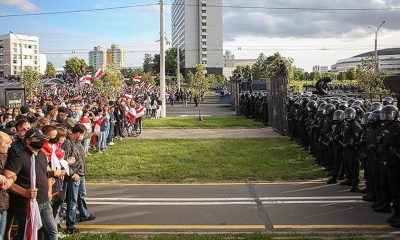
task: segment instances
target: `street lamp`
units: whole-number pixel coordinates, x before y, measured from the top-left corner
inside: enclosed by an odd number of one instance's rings
[[[179,36],[179,32],[176,34],[178,34],[177,47],[177,86],[179,92],[180,90],[181,85],[180,76],[180,45]],[[176,26],[178,25],[174,24],[174,28],[178,27]]]
[[[22,40],[15,34],[11,31],[10,30],[10,34],[12,34],[19,40],[20,44],[20,58],[21,58],[20,62],[21,60],[20,65],[21,68],[20,73],[20,77],[22,77],[23,65],[23,55],[22,44]]]
[[[367,27],[370,28],[373,32],[374,30],[375,36],[375,54],[376,68],[376,72],[379,72],[379,61],[378,56],[377,43],[378,33],[380,29],[383,25],[384,23],[385,25],[386,21],[383,21],[377,29],[375,29],[369,26]]]

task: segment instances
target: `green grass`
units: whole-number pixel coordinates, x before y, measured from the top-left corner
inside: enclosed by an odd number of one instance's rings
[[[209,117],[203,117],[204,121],[199,121],[197,117],[174,117],[158,119],[154,120],[149,118],[146,118],[143,123],[144,128],[198,128],[209,128],[213,129],[218,128],[262,128],[266,126],[261,123],[244,117],[234,116],[211,116]]]
[[[283,240],[288,239],[292,240],[297,239],[311,239],[315,240],[320,239],[328,240],[338,239],[342,240],[347,239],[358,240],[377,239],[378,235],[352,234],[342,234],[344,235],[336,234],[319,235],[317,234],[264,234],[262,233],[248,234],[226,235],[228,234],[214,235],[169,235],[147,236],[132,236],[120,234],[112,233],[114,234],[85,234],[68,236],[65,240],[271,240],[276,239]]]
[[[124,181],[129,182],[220,182],[247,181],[308,180],[323,177],[324,173],[320,168],[314,165],[311,156],[297,145],[286,138],[265,138],[261,139],[161,139],[155,140],[139,139],[120,141],[103,153],[96,153],[88,157],[88,180],[94,182]]]

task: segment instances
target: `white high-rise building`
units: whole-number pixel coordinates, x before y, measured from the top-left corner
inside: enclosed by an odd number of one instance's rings
[[[106,66],[106,53],[103,49],[102,46],[96,46],[98,47],[94,47],[94,50],[89,52],[89,65],[93,66],[97,72],[98,69],[104,69]]]
[[[207,67],[207,72],[211,74],[222,74],[224,64],[223,51],[222,7],[222,0],[174,0],[172,7],[172,45],[175,49],[179,46],[181,56],[185,56],[181,59],[185,74],[195,68],[197,64],[203,64]]]
[[[39,39],[38,37],[11,33],[3,35],[0,36],[0,77],[5,76],[20,75],[21,69],[29,66],[30,67],[37,71],[40,71]]]

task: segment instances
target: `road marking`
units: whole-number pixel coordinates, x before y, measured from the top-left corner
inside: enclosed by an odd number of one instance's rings
[[[234,202],[236,201],[228,202],[112,202],[108,201],[104,202],[98,201],[99,202],[93,201],[95,202],[88,201],[87,204],[90,205],[118,205],[141,206],[198,206],[221,205],[256,205],[257,203],[253,201],[242,201]],[[262,204],[270,205],[291,204],[322,204],[343,203],[366,203],[361,200],[331,200],[333,201],[315,200],[316,201],[310,200],[312,201],[262,201]]]
[[[288,191],[282,192],[285,193],[289,193],[298,192],[312,190],[317,189],[330,187],[335,186],[337,185],[325,185],[327,184],[324,185],[315,187],[307,188],[299,189]]]
[[[208,202],[213,201],[253,201],[253,198],[86,198],[87,201],[137,201],[141,202],[145,201],[162,202],[160,201],[175,202],[183,202],[187,201],[192,202],[204,201]],[[260,197],[259,199],[263,201],[291,200],[360,200],[363,198],[360,196],[317,196],[313,197]]]
[[[276,229],[390,229],[392,228],[388,225],[382,225],[376,224],[378,225],[274,225],[273,227]]]
[[[289,185],[310,184],[326,184],[326,182],[322,181],[311,181],[307,182],[253,182],[255,183],[250,182],[244,183],[246,182],[239,183],[241,182],[223,183],[117,183],[119,182],[113,183],[114,182],[108,183],[98,183],[90,182],[86,183],[86,185],[97,186],[229,186],[246,185],[250,184],[259,185]]]
[[[253,230],[260,229],[266,230],[264,225],[75,225],[79,229],[93,229],[116,230],[211,230],[220,229],[224,230],[239,229],[249,229]],[[274,229],[331,229],[391,229],[390,225],[273,225]]]
[[[231,229],[265,229],[265,225],[75,225],[79,229],[98,229],[121,230],[163,230],[170,229],[174,230],[179,229],[200,230],[215,229],[222,229],[226,230]]]

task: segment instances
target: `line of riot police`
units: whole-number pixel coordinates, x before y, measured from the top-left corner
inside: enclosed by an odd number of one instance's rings
[[[269,120],[268,109],[268,97],[266,93],[264,92],[252,92],[248,91],[244,93],[241,93],[239,98],[238,115],[240,116],[244,116],[250,119],[254,119],[255,121],[259,121],[265,123],[263,124],[267,124]]]
[[[394,227],[400,227],[400,125],[398,108],[394,106],[393,99],[389,97],[385,98],[382,103],[377,102],[371,103],[361,98],[353,98],[345,96],[320,98],[316,95],[304,93],[288,97],[287,106],[288,128],[289,135],[293,140],[297,140],[299,144],[315,156],[315,162],[325,169],[329,178],[327,184],[336,184],[340,180],[339,184],[351,186],[350,192],[358,192],[366,194],[361,198],[368,202],[372,202],[371,207],[375,212],[393,213],[386,221]],[[360,181],[360,168],[364,169],[364,176],[366,187],[362,189],[359,187]]]

